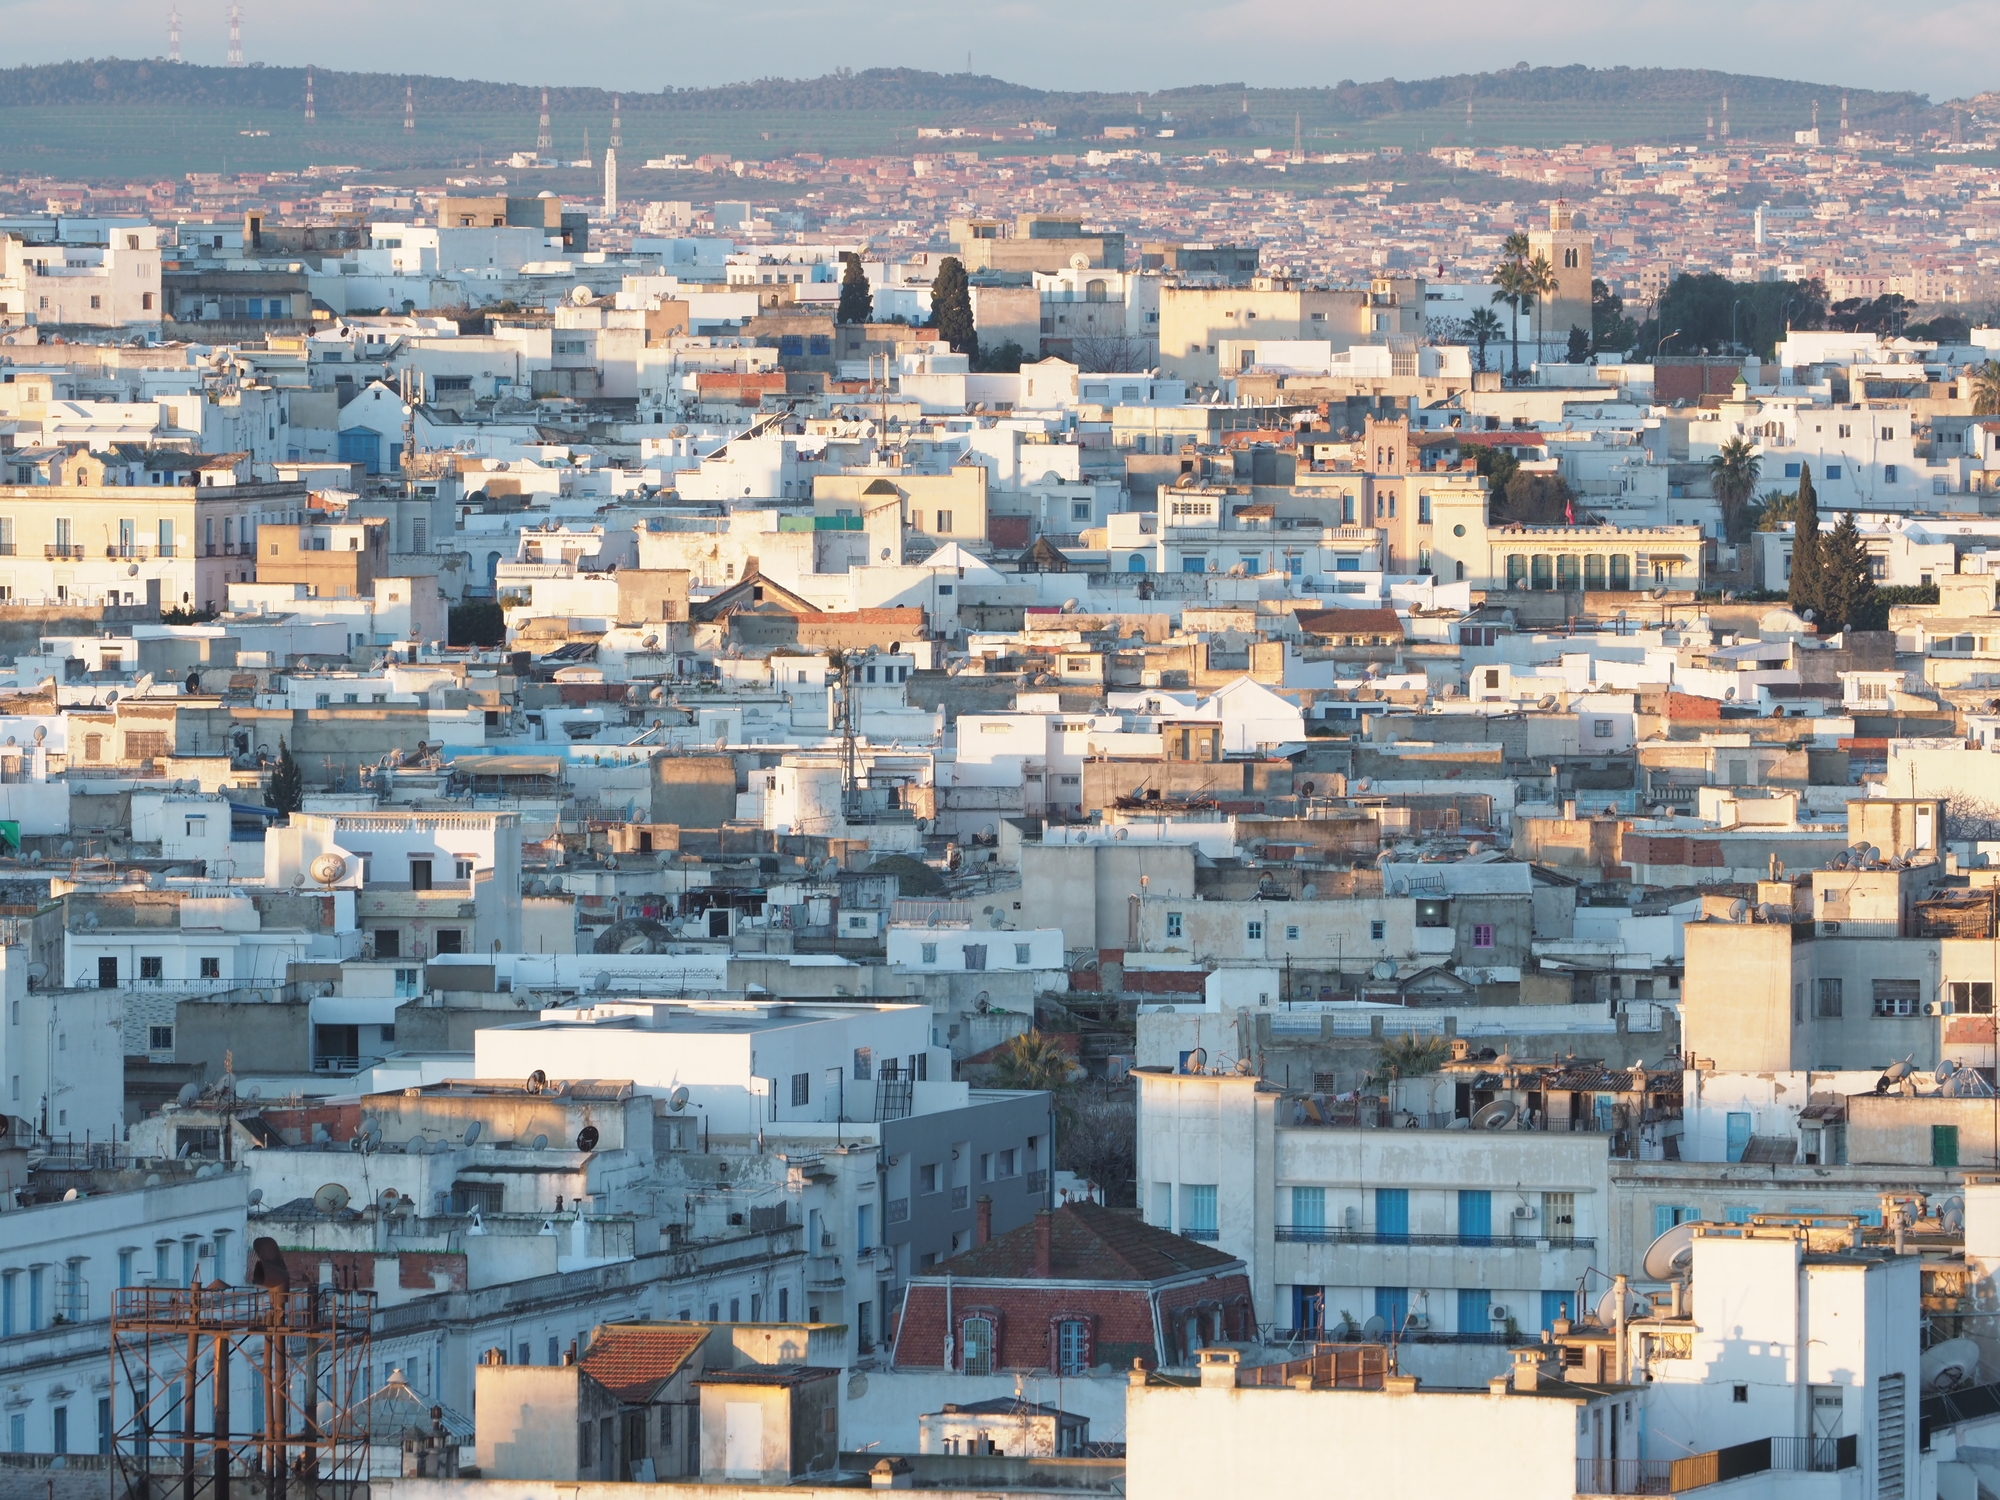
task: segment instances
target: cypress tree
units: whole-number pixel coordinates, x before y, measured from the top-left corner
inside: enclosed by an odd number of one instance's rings
[[[941,263],[933,285],[931,326],[935,328],[954,353],[968,354],[976,361],[979,354],[978,339],[965,269],[958,257],[946,257]]]
[[[1816,621],[1823,614],[1822,549],[1816,501],[1809,465],[1802,465],[1793,518],[1795,533],[1787,601],[1792,610],[1801,614],[1808,609],[1813,609]]]
[[[1851,513],[1845,513],[1821,546],[1821,596],[1824,604],[1822,634],[1836,630],[1881,628],[1877,616],[1883,613],[1877,600],[1867,551]]]
[[[872,319],[872,292],[859,255],[852,252],[845,252],[842,257],[845,267],[842,278],[836,321],[841,324],[865,324]]]
[[[303,796],[302,774],[285,741],[281,737],[279,762],[267,789],[266,804],[275,811],[288,814],[298,811],[302,804]]]

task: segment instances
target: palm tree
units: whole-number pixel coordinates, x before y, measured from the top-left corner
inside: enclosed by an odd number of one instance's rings
[[[1974,415],[2000,415],[2000,362],[1988,360],[1969,373]]]
[[[1402,1035],[1385,1038],[1378,1055],[1378,1066],[1374,1076],[1376,1081],[1422,1076],[1437,1072],[1446,1059],[1447,1047],[1443,1038],[1433,1034],[1419,1037],[1413,1031]]]
[[[1551,263],[1545,255],[1537,253],[1525,266],[1524,280],[1529,294],[1529,301],[1536,309],[1536,363],[1543,357],[1545,330],[1543,319],[1546,306],[1559,287]]]
[[[992,1078],[995,1086],[1008,1089],[1045,1090],[1059,1094],[1069,1088],[1074,1067],[1072,1060],[1053,1038],[1032,1029],[1006,1042],[993,1057]]]
[[[1760,476],[1762,462],[1748,441],[1740,436],[1729,439],[1709,462],[1711,488],[1720,508],[1725,540],[1739,542],[1750,529],[1747,508]]]
[[[1518,381],[1520,369],[1518,355],[1518,320],[1529,296],[1526,286],[1526,268],[1522,262],[1515,260],[1504,260],[1496,268],[1492,278],[1495,289],[1489,301],[1495,303],[1504,303],[1510,307],[1511,313],[1508,323],[1513,378]]]
[[[1488,343],[1498,337],[1502,330],[1500,319],[1488,306],[1473,310],[1467,321],[1465,329],[1477,348],[1478,368],[1483,373],[1486,369],[1486,352]]]

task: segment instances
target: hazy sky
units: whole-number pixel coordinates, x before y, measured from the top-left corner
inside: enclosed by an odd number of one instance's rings
[[[973,68],[1037,87],[1143,89],[1202,82],[1297,85],[1482,70],[1516,63],[1702,66],[1858,87],[1911,89],[1941,100],[2000,86],[1992,40],[2000,26],[2000,0],[1811,0],[1436,0],[1419,8],[1306,0],[959,0],[758,0],[740,5],[680,0],[588,0],[571,6],[540,0],[343,0],[244,0],[247,57],[254,61],[644,90],[765,76],[816,76],[838,66],[902,65],[948,71]],[[0,30],[8,63],[165,54],[168,0],[0,0]],[[227,0],[179,0],[186,60],[219,63],[225,59]]]

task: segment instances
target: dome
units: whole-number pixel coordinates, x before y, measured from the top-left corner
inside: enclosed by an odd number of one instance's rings
[[[1804,635],[1814,633],[1814,627],[1789,608],[1776,608],[1759,617],[1758,628],[1765,639],[1783,635]]]

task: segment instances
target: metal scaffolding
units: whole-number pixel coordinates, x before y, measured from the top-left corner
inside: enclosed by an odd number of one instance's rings
[[[253,1286],[137,1286],[117,1289],[110,1325],[114,1409],[124,1409],[114,1432],[113,1460],[125,1496],[139,1500],[358,1500],[368,1480],[367,1381],[374,1293],[291,1283],[274,1243],[260,1239]]]

